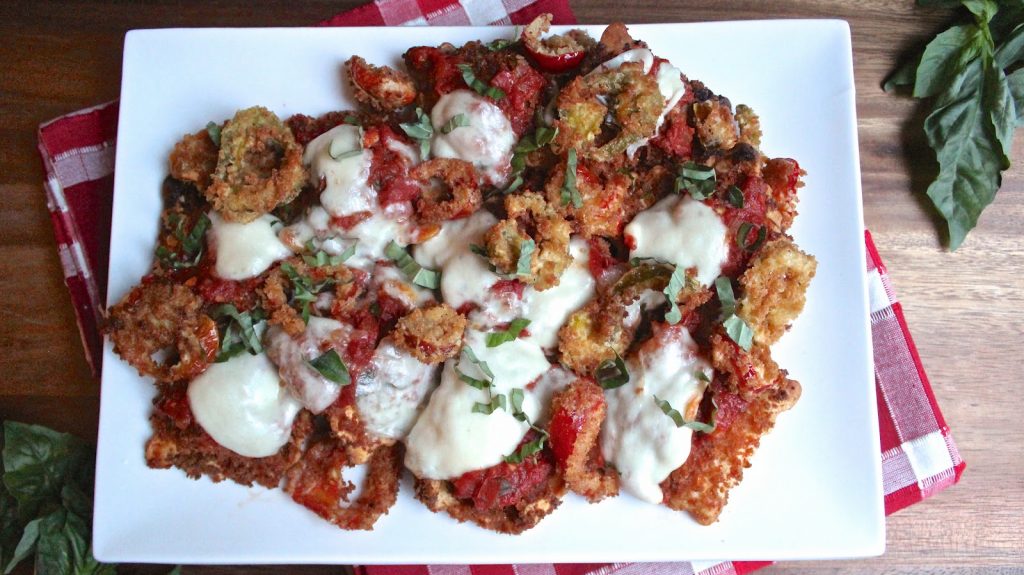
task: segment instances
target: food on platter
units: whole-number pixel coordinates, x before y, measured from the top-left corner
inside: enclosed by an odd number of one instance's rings
[[[430,509],[501,533],[518,533],[537,525],[572,491],[593,503],[620,495],[686,511],[702,525],[716,521],[761,439],[799,398],[801,388],[772,358],[770,348],[799,316],[817,263],[789,237],[803,172],[795,160],[762,155],[760,121],[750,108],[730,102],[656,55],[621,24],[611,25],[598,41],[579,31],[548,35],[549,15],[542,15],[513,40],[408,48],[403,71],[352,57],[340,64],[358,108],[284,118],[259,105],[191,127],[170,153],[157,248],[151,271],[109,313],[107,332],[118,354],[157,386],[145,459],[152,468],[178,467],[190,476],[282,488],[297,502],[341,529],[373,529],[397,500],[401,474],[412,474],[416,498]],[[367,467],[360,493],[344,473],[355,465]]]

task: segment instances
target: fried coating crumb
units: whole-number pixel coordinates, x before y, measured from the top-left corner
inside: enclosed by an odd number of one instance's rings
[[[470,215],[482,205],[482,195],[480,191],[476,172],[472,164],[463,160],[444,158],[434,158],[417,166],[410,171],[410,176],[425,186],[420,197],[416,200],[417,216],[421,224],[439,224],[446,220],[462,218]]]
[[[756,148],[760,147],[762,134],[759,117],[750,107],[740,103],[736,108],[735,118],[737,122],[739,130],[739,141],[750,145]]]
[[[595,503],[607,497],[617,495],[619,490],[619,476],[614,469],[604,464],[598,441],[599,433],[606,414],[606,404],[603,391],[593,380],[581,377],[553,396],[551,405],[552,415],[550,424],[551,444],[559,470],[563,473],[567,487],[572,491]]]
[[[210,137],[208,130],[204,129],[193,134],[185,135],[183,139],[176,144],[170,155],[170,175],[178,180],[192,183],[201,191],[205,190],[210,184],[213,173],[217,166],[218,154],[218,147]]]
[[[618,309],[616,313],[603,307],[600,301],[594,299],[572,314],[558,332],[558,347],[562,364],[580,376],[591,376],[603,360],[614,359],[616,353],[623,355],[632,340],[633,332],[624,328],[625,308]]]
[[[696,131],[699,138],[706,150],[730,149],[736,144],[739,138],[739,132],[728,100],[719,97],[694,104],[693,109]]]
[[[456,356],[461,348],[463,334],[467,320],[446,303],[430,307],[414,309],[399,320],[392,335],[396,346],[412,355],[421,362],[431,365],[437,364]]]
[[[353,465],[365,464],[378,447],[392,443],[372,436],[367,432],[358,408],[354,404],[354,395],[347,395],[344,389],[341,398],[325,410],[323,414],[327,419],[332,436],[338,440],[349,462]]]
[[[186,394],[187,384],[175,384],[161,389],[154,401],[155,409],[150,419],[154,434],[145,445],[145,459],[149,467],[162,469],[177,467],[183,470],[189,478],[197,479],[204,474],[216,483],[228,479],[249,487],[255,483],[271,489],[278,487],[286,470],[297,462],[302,453],[302,446],[312,430],[312,417],[305,409],[298,414],[293,424],[291,438],[277,453],[269,457],[255,458],[241,456],[215,442],[193,419]]]
[[[481,527],[494,531],[510,534],[521,533],[533,527],[558,507],[565,492],[564,482],[558,474],[551,474],[539,489],[523,498],[514,505],[483,510],[479,509],[469,500],[458,499],[454,495],[451,483],[443,480],[426,480],[417,478],[415,483],[416,497],[432,511],[437,512],[444,511],[459,522],[471,521]]]
[[[767,161],[763,169],[763,175],[765,182],[769,185],[767,217],[783,232],[787,231],[792,224],[797,214],[797,190],[804,185],[800,179],[805,173],[799,166],[796,161],[788,158],[774,158]]]
[[[216,168],[209,186],[204,191],[207,198],[226,221],[245,223],[249,222],[296,197],[309,178],[302,162],[302,148],[296,142],[289,128],[279,120],[277,116],[265,108],[259,106],[238,111],[221,131],[221,139]]]
[[[334,298],[330,309],[331,315],[338,317],[343,315],[353,307],[364,286],[353,270],[342,264],[335,265],[313,266],[307,265],[301,258],[293,257],[284,261],[270,272],[258,290],[262,306],[269,315],[269,323],[279,325],[291,336],[296,337],[305,331],[306,325],[300,312],[293,305],[297,291],[296,282],[304,283],[305,287],[319,287],[325,291],[330,287],[334,288],[333,294]],[[317,311],[316,307],[309,303],[310,311]],[[300,307],[305,302],[296,302]]]
[[[740,280],[743,295],[738,300],[737,314],[752,327],[755,342],[768,346],[777,341],[785,332],[804,307],[806,291],[816,272],[817,263],[814,257],[803,252],[788,238],[782,237],[765,244],[755,255]]]
[[[771,357],[769,347],[755,342],[749,351],[745,351],[723,332],[720,327],[710,337],[712,364],[716,372],[724,377],[724,386],[729,392],[737,394],[745,400],[749,400],[755,395],[765,390],[779,380],[780,368]]]
[[[371,530],[379,517],[386,514],[396,501],[400,483],[402,445],[379,446],[368,458],[368,467],[361,494],[355,501],[343,506],[356,486],[343,478],[342,469],[353,465],[343,448],[330,438],[321,438],[312,442],[297,464],[287,472],[283,489],[296,501],[331,523],[345,530]]]
[[[631,183],[628,176],[615,170],[609,170],[600,164],[592,164],[581,160],[577,162],[576,187],[579,192],[582,205],[576,208],[571,201],[563,201],[563,192],[567,162],[563,160],[552,172],[544,187],[544,192],[550,206],[554,206],[571,224],[573,233],[579,234],[586,239],[594,236],[615,237],[620,234],[628,220],[627,205],[629,201]]]
[[[203,300],[185,286],[155,281],[138,285],[119,302],[109,309],[106,330],[114,346],[114,351],[143,375],[152,377],[159,381],[179,381],[193,378],[202,373],[215,358],[219,347],[219,336],[215,322],[202,311]],[[171,347],[176,354],[169,360],[161,363],[152,357],[159,352]]]
[[[508,217],[491,228],[485,235],[485,244],[490,261],[500,273],[515,274],[517,278],[541,291],[558,285],[562,273],[573,262],[569,251],[570,225],[542,196],[534,192],[505,196],[505,206]],[[535,250],[530,254],[530,269],[528,274],[518,274],[518,264],[524,242],[534,241]]]
[[[690,455],[684,464],[672,472],[660,486],[665,496],[664,504],[672,509],[688,511],[701,525],[709,525],[717,521],[728,500],[728,492],[742,480],[743,469],[750,467],[752,457],[761,440],[773,427],[778,414],[792,408],[800,397],[801,388],[798,382],[782,377],[777,385],[757,397],[726,426],[722,421],[712,434],[695,434]],[[716,394],[720,412],[729,400]],[[742,400],[735,398],[735,402],[742,404]]]
[[[353,88],[356,101],[382,111],[394,111],[409,105],[416,99],[418,93],[412,79],[403,72],[384,66],[379,67],[368,63],[361,57],[353,56],[344,64],[348,78]]]

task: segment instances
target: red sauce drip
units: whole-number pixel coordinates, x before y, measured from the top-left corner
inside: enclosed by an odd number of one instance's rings
[[[372,151],[372,160],[369,177],[369,182],[377,192],[379,203],[383,208],[393,204],[411,201],[419,197],[421,189],[415,181],[408,177],[410,164],[406,156],[389,148],[387,143],[394,141],[405,144],[408,142],[386,126],[376,126],[367,129],[364,138],[364,145]]]
[[[171,420],[177,428],[183,430],[189,427],[193,422],[193,417],[186,393],[187,387],[183,385],[173,387],[160,396],[157,400],[154,407],[157,412]]]
[[[580,410],[573,410],[559,409],[553,414],[549,425],[550,443],[556,462],[560,468],[565,468],[577,438],[584,425],[584,419]]]
[[[339,227],[345,230],[349,230],[372,216],[372,212],[368,211],[365,211],[343,216],[333,217],[331,219],[332,225]]]
[[[494,283],[489,290],[498,295],[513,295],[518,299],[522,299],[526,285],[521,281],[513,279],[502,279]]]
[[[544,88],[546,83],[542,75],[524,62],[520,62],[513,70],[501,70],[492,78],[490,84],[504,91],[506,96],[496,101],[496,105],[502,110],[509,119],[511,126],[517,137],[521,136],[532,123],[535,110],[538,104],[541,92]]]
[[[589,251],[588,262],[589,271],[594,278],[601,278],[607,270],[617,264],[618,262],[611,254],[607,243],[602,238],[593,237],[588,240]]]
[[[476,510],[485,511],[514,505],[532,494],[544,484],[554,471],[553,465],[544,456],[529,458],[519,464],[511,464],[503,462],[486,469],[468,472],[452,481],[456,498],[472,500]],[[534,439],[532,431],[523,439],[524,443]]]
[[[738,246],[737,237],[740,228],[745,222],[754,226],[749,233],[747,240],[748,245],[754,242],[760,228],[766,224],[766,217],[768,193],[768,185],[759,177],[748,177],[740,188],[743,192],[744,200],[744,208],[735,208],[722,199],[715,199],[724,208],[723,218],[728,230],[726,240],[729,246],[729,255],[723,266],[722,274],[733,277],[744,270],[752,253]]]

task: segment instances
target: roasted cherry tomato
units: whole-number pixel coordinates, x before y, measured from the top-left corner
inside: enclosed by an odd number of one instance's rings
[[[550,73],[561,73],[577,67],[583,59],[587,50],[571,36],[563,35],[542,39],[541,36],[549,29],[552,18],[551,14],[542,14],[537,17],[523,30],[521,38],[524,46],[531,59],[543,70]]]

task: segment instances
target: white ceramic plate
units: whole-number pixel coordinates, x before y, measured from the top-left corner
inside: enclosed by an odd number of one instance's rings
[[[186,478],[179,470],[149,470],[143,459],[153,387],[105,347],[94,522],[95,555],[103,561],[185,563],[446,563],[564,562],[838,558],[881,554],[885,543],[876,409],[864,273],[863,228],[850,37],[845,21],[767,21],[700,24],[636,25],[630,30],[691,77],[760,113],[766,154],[796,158],[808,173],[793,236],[820,261],[805,312],[775,348],[776,360],[804,385],[802,399],[765,440],[717,524],[702,528],[685,514],[623,496],[592,506],[570,495],[559,510],[522,536],[499,535],[431,512],[414,500],[407,480],[396,505],[372,532],[342,532],[293,502],[282,492]],[[156,238],[161,186],[170,149],[183,134],[232,116],[237,109],[263,104],[283,117],[300,112],[313,115],[350,106],[341,71],[347,57],[357,53],[373,63],[397,65],[407,47],[512,36],[511,28],[420,28],[208,29],[131,31],[126,38],[116,172],[108,302],[117,302],[148,269]],[[589,27],[590,34],[599,36],[603,27]]]

